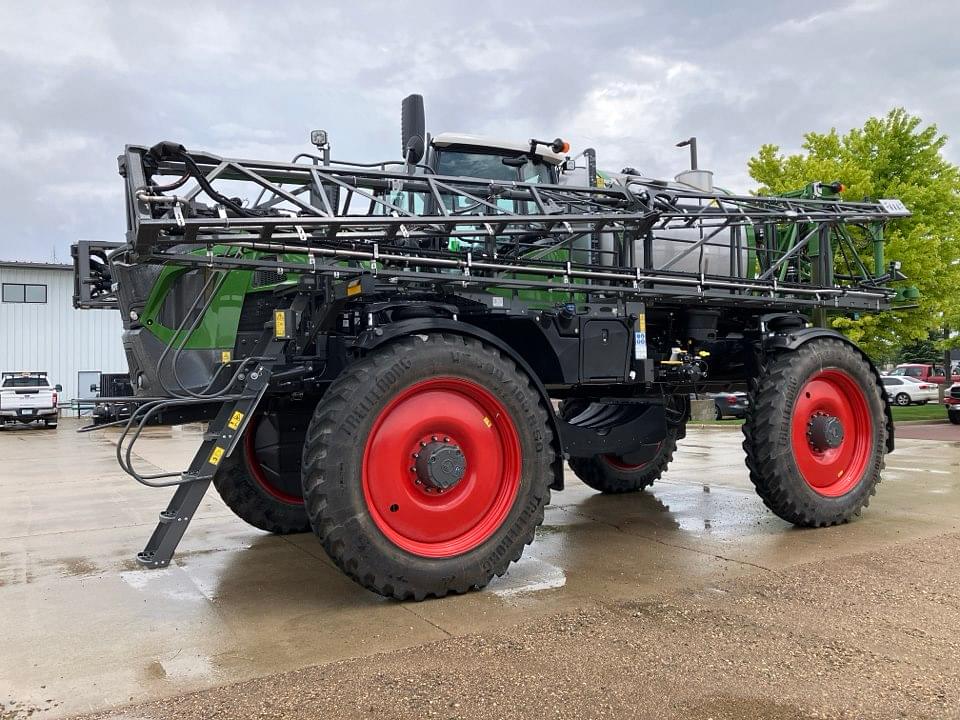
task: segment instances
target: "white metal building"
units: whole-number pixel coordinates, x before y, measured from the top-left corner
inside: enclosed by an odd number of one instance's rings
[[[63,385],[60,401],[65,415],[72,399],[91,396],[90,385],[99,385],[100,372],[128,372],[121,342],[122,325],[119,313],[114,310],[77,310],[72,307],[73,273],[71,265],[0,261],[0,371],[47,371],[51,385]]]

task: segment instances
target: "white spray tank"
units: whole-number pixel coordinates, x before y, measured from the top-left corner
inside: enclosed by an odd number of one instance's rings
[[[731,246],[735,229],[726,229],[717,233],[697,249],[671,264],[672,260],[716,229],[693,227],[657,231],[652,250],[652,268],[687,273],[726,276],[733,276],[747,267],[748,252],[744,244],[740,252],[740,263],[731,262],[735,252]],[[696,137],[677,143],[677,147],[690,147],[690,168],[675,175],[675,184],[664,185],[666,193],[692,191],[712,194],[716,192],[713,183],[713,171],[698,168]],[[717,202],[715,199],[682,199],[678,202],[694,212]],[[644,244],[642,238],[634,242],[634,258],[639,267],[644,267]]]

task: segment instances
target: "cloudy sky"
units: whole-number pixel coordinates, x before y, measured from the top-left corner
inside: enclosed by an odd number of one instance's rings
[[[164,138],[227,155],[285,159],[306,148],[310,129],[327,128],[337,158],[372,161],[399,156],[399,102],[404,95],[417,91],[425,95],[428,129],[526,138],[564,136],[576,149],[594,145],[608,170],[631,165],[650,175],[671,176],[684,167],[686,156],[672,144],[693,134],[699,137],[701,166],[715,170],[718,184],[738,190],[751,189],[745,161],[765,141],[795,151],[805,130],[846,129],[899,104],[960,139],[960,56],[956,41],[960,2],[815,2],[565,2],[325,2],[125,3],[0,1],[0,259],[65,260],[70,243],[79,239],[122,240],[125,220],[116,157],[126,143],[151,144]],[[951,161],[960,162],[960,143],[952,141],[947,151]]]

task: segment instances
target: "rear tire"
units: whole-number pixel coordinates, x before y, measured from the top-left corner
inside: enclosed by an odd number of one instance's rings
[[[887,430],[882,388],[867,358],[852,345],[837,339],[823,338],[809,341],[796,350],[780,353],[769,358],[766,370],[753,389],[743,429],[747,465],[752,483],[768,508],[784,520],[800,526],[817,527],[843,523],[860,514],[877,488],[884,463]]]
[[[948,418],[951,423],[956,425],[960,425],[960,413],[948,413]]]
[[[485,586],[494,576],[502,575],[533,539],[550,497],[554,453],[546,409],[528,377],[494,347],[450,333],[402,338],[379,349],[344,370],[317,405],[305,441],[303,484],[308,516],[327,554],[349,577],[378,594],[403,600],[458,593]],[[438,477],[453,484],[440,488]]]
[[[224,461],[214,478],[213,483],[224,502],[237,516],[256,528],[280,535],[308,532],[310,528],[299,483],[299,464],[302,441],[290,427],[278,431],[277,424],[278,420],[275,414],[261,414],[254,418],[245,431],[240,443],[231,456]]]
[[[668,427],[666,436],[659,446],[654,457],[644,463],[633,465],[625,463],[616,456],[605,455],[583,458],[569,458],[569,465],[578,478],[591,488],[605,494],[621,494],[639,491],[652,485],[666,471],[676,449],[678,429]]]

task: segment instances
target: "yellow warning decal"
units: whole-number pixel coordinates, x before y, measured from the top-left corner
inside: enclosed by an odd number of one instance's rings
[[[223,447],[217,446],[213,449],[208,460],[209,464],[216,466],[221,460],[223,456],[225,451]]]
[[[483,422],[488,428],[492,427],[492,421],[488,416],[484,416],[483,418]]]
[[[221,352],[221,362],[224,364],[230,363],[232,358],[232,351],[226,350]]]
[[[646,333],[646,326],[645,313],[640,313],[637,320],[638,326],[638,331]]]
[[[286,337],[286,333],[285,322],[286,318],[284,310],[274,310],[274,328],[275,332],[274,334],[276,338],[282,338]]]
[[[232,415],[228,423],[228,428],[231,430],[237,430],[240,424],[244,417],[244,413],[239,411],[235,411]]]
[[[356,295],[361,294],[362,288],[361,284],[359,280],[354,280],[348,284],[346,288],[346,292],[347,296],[352,296]]]

